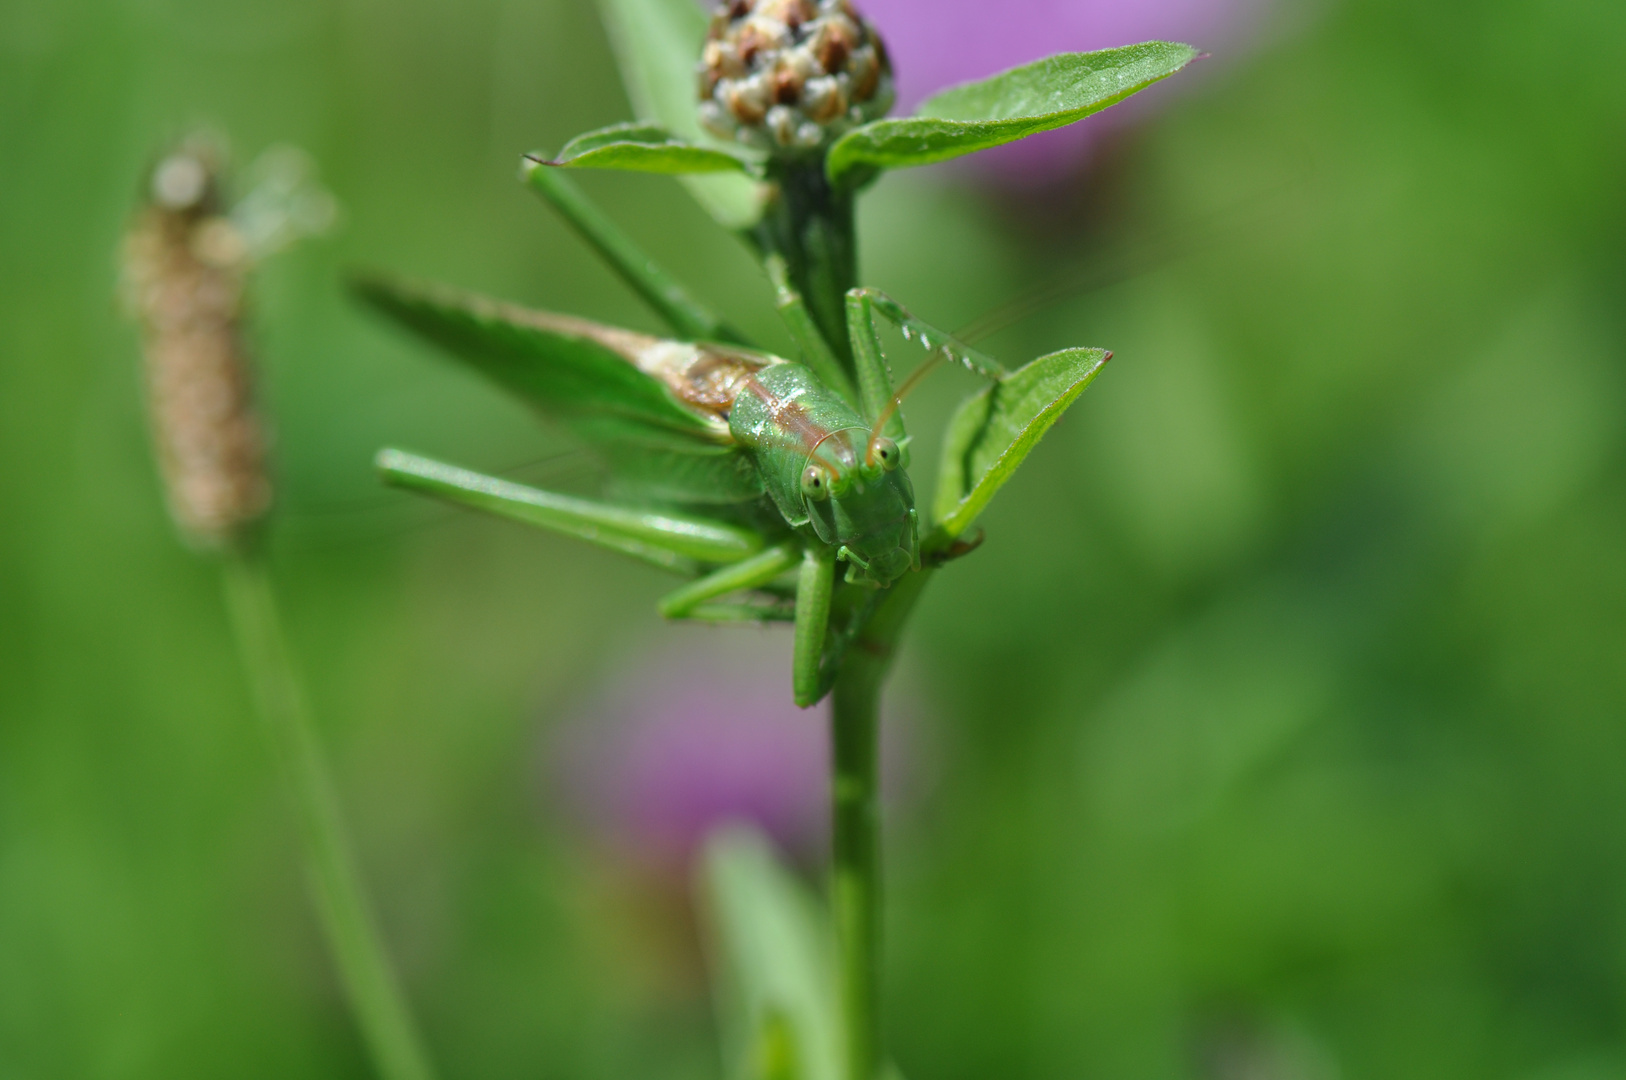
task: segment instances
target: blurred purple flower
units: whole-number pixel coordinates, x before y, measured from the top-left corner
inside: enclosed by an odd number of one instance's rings
[[[1093,50],[1157,39],[1181,41],[1218,53],[1244,45],[1264,8],[1265,0],[1010,0],[1001,4],[980,0],[859,0],[860,9],[880,28],[891,54],[899,91],[895,115],[907,115],[928,95],[955,83],[987,77],[1002,70],[1058,52]],[[976,155],[969,162],[998,173],[1002,179],[1026,183],[1047,183],[1082,164],[1094,139],[1166,99],[1171,87],[1166,85],[1072,126]]]
[[[550,764],[568,812],[610,853],[658,874],[685,873],[704,835],[727,820],[755,822],[789,853],[809,860],[824,847],[827,829],[828,706],[803,711],[790,699],[789,635],[773,633],[686,631],[669,629],[673,643],[643,662],[626,663],[594,699],[565,719],[549,749]],[[889,780],[897,754],[888,724],[887,752]]]

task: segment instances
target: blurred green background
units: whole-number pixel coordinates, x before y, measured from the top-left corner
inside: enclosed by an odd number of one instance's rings
[[[888,1005],[894,1054],[912,1079],[1626,1077],[1626,10],[1616,0],[1346,1],[1280,11],[1254,53],[1200,72],[1155,115],[1100,148],[1090,174],[1014,195],[952,168],[888,176],[863,204],[864,278],[949,326],[1083,269],[1099,283],[989,340],[1010,361],[1074,343],[1112,347],[1117,358],[986,516],[987,545],[939,577],[917,618],[904,673],[933,766],[889,833]],[[298,857],[231,647],[214,570],[175,543],[147,454],[135,340],[113,303],[116,243],[155,149],[200,121],[229,133],[240,158],[289,140],[311,150],[347,212],[343,231],[272,261],[258,278],[256,339],[277,420],[282,501],[272,560],[384,925],[445,1077],[704,1078],[718,1071],[703,983],[674,887],[606,868],[550,800],[547,729],[660,638],[651,604],[667,581],[600,552],[379,490],[368,458],[386,442],[501,471],[564,447],[514,402],[349,307],[338,286],[345,267],[379,265],[644,329],[654,322],[515,179],[517,154],[628,116],[592,6],[580,0],[4,0],[0,6],[0,1077],[368,1076],[301,892]],[[592,194],[731,319],[783,349],[759,272],[672,184],[650,177],[589,177]],[[945,376],[912,409],[928,429],[968,385]]]

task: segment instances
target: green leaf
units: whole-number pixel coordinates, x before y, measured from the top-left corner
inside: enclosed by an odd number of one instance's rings
[[[949,540],[961,534],[976,518],[1048,430],[1097,375],[1111,354],[1099,349],[1074,348],[1044,356],[1007,375],[998,382],[966,400],[954,414],[945,436],[934,510],[940,533]]]
[[[1192,47],[1178,43],[1151,42],[1088,53],[1063,53],[1012,69],[987,79],[949,88],[926,100],[913,118],[882,119],[852,130],[835,143],[828,156],[825,169],[833,183],[844,184],[865,167],[902,168],[943,161],[1079,121],[1186,67],[1199,54]]]
[[[715,974],[719,985],[720,1015],[731,1075],[757,1080],[839,1080],[839,1031],[835,1011],[834,977],[828,962],[833,950],[816,902],[776,859],[767,840],[753,828],[729,827],[714,833],[707,841],[701,886]]]
[[[727,172],[752,172],[753,164],[738,154],[689,142],[656,125],[635,122],[613,126],[578,136],[566,144],[555,159],[543,164],[560,167],[610,169],[665,174],[693,174]]]
[[[697,145],[707,140],[699,124],[696,68],[707,30],[707,16],[693,0],[597,0],[628,95],[638,119],[661,126],[678,138]],[[766,188],[748,177],[723,173],[681,176],[682,182],[713,218],[730,229],[747,229],[762,216]]]

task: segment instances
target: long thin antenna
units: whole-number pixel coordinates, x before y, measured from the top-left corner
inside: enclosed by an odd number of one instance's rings
[[[955,337],[971,345],[1073,296],[1083,295],[1137,278],[1180,258],[1195,253],[1221,236],[1229,225],[1254,222],[1261,215],[1257,212],[1274,204],[1281,195],[1302,186],[1302,177],[1247,197],[1200,220],[1181,227],[1168,229],[1137,251],[1124,254],[1114,266],[1086,265],[1064,274],[1051,284],[1018,296],[983,313],[955,333]]]
[[[874,465],[874,448],[886,425],[896,413],[903,399],[917,387],[929,372],[945,357],[945,349],[939,348],[923,361],[918,366],[893,393],[887,405],[881,412],[871,430],[866,451],[866,464]]]

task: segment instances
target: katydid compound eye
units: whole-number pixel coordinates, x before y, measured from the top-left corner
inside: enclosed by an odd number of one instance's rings
[[[895,470],[901,462],[901,451],[895,442],[889,438],[882,436],[874,440],[871,451],[873,461],[884,470],[889,472]]]
[[[806,467],[802,473],[800,485],[803,495],[814,500],[823,500],[829,498],[831,493],[832,477],[830,470],[823,465],[813,464]]]

